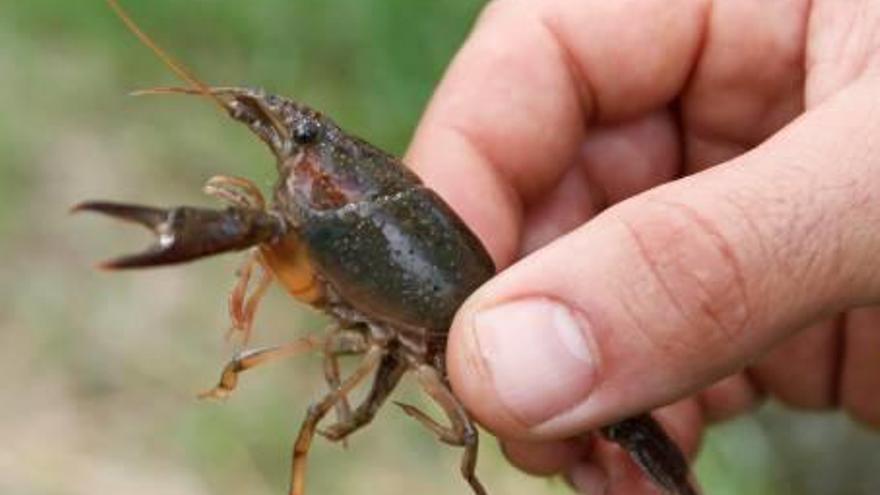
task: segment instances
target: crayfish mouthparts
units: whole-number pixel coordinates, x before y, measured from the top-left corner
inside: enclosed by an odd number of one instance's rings
[[[131,204],[97,201],[88,201],[71,208],[72,213],[85,211],[98,213],[141,225],[153,231],[157,238],[156,242],[143,252],[116,258],[100,263],[99,267],[105,269],[118,269],[141,268],[180,263],[224,252],[241,250],[262,243],[270,242],[283,236],[286,230],[283,220],[277,216],[261,210],[236,207],[230,207],[222,210],[182,206],[167,209]]]

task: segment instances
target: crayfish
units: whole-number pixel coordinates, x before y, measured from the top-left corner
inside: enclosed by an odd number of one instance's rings
[[[201,82],[151,40],[113,0],[107,0],[129,29],[189,86],[154,88],[139,93],[196,95],[210,99],[264,142],[276,159],[278,179],[269,203],[255,184],[243,178],[220,176],[208,180],[204,191],[226,203],[224,210],[190,207],[162,208],[99,201],[83,202],[73,210],[96,212],[146,226],[156,234],[156,243],[143,252],[106,261],[102,266],[108,269],[128,269],[180,263],[220,253],[250,249],[229,300],[232,325],[246,343],[260,299],[274,280],[296,299],[327,314],[333,322],[323,336],[302,338],[284,345],[238,353],[224,368],[218,385],[202,396],[223,398],[235,389],[239,374],[258,365],[312,350],[322,352],[328,393],[309,407],[293,448],[290,495],[303,495],[307,455],[316,433],[338,442],[370,423],[406,372],[413,372],[421,386],[446,415],[448,422],[441,423],[413,406],[398,403],[405,412],[447,444],[465,448],[460,470],[476,495],[487,493],[475,474],[479,435],[471,417],[450,389],[445,369],[445,351],[448,329],[459,306],[478,287],[495,274],[495,266],[482,244],[446,203],[397,158],[347,133],[323,114],[295,101],[251,88],[209,86]],[[604,428],[605,437],[622,445],[653,480],[672,493],[685,495],[697,493],[689,486],[687,461],[650,415],[641,415]],[[361,403],[352,408],[346,395],[372,375],[372,385]],[[360,363],[350,376],[342,378],[337,360],[342,356],[360,356]],[[333,409],[338,422],[319,430],[317,425]]]

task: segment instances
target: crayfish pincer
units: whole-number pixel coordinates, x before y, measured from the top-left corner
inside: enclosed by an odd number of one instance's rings
[[[240,373],[267,362],[313,350],[323,353],[328,392],[308,409],[293,449],[290,495],[303,495],[307,455],[316,432],[332,441],[342,441],[371,421],[406,372],[413,372],[425,392],[439,405],[449,421],[439,422],[413,406],[401,405],[402,410],[448,444],[465,448],[460,470],[476,495],[487,493],[475,475],[479,434],[471,418],[450,389],[445,368],[446,333],[462,301],[495,273],[495,266],[481,243],[443,200],[394,157],[343,131],[333,121],[304,105],[255,89],[236,87],[209,87],[195,78],[144,34],[114,0],[107,1],[132,31],[190,86],[149,89],[141,93],[193,95],[208,98],[263,141],[274,155],[279,177],[269,203],[252,181],[222,175],[209,180],[204,191],[226,203],[226,209],[180,207],[167,209],[99,201],[81,203],[74,210],[96,212],[143,225],[155,233],[157,241],[144,252],[111,260],[101,266],[111,269],[141,268],[184,262],[219,253],[250,249],[229,300],[232,328],[246,344],[258,304],[269,285],[275,280],[296,299],[326,313],[334,322],[323,335],[302,338],[280,346],[241,352],[223,369],[219,383],[202,396],[223,398],[234,390]],[[696,494],[689,483],[687,461],[651,416],[641,415],[603,429],[604,437],[620,444],[659,486],[678,495]],[[347,394],[372,375],[372,384],[363,401],[352,408]],[[342,378],[337,361],[341,356],[360,356],[361,362],[350,376]],[[319,430],[317,425],[334,409],[337,422]]]

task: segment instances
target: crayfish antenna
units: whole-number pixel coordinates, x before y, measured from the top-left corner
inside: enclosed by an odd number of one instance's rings
[[[245,103],[259,111],[260,115],[268,121],[283,141],[289,141],[291,137],[287,128],[275,112],[268,108],[263,98],[250,89],[238,87],[210,87],[204,88],[215,98],[228,95],[239,102]],[[204,90],[182,87],[164,86],[132,91],[130,96],[161,95],[177,94],[190,95],[202,95]],[[232,103],[223,102],[234,119],[236,114]]]
[[[134,35],[146,46],[173,72],[182,80],[193,87],[197,93],[212,100],[222,109],[228,112],[232,110],[228,102],[224,101],[211,91],[209,86],[202,82],[196,77],[181,63],[172,57],[164,50],[148,35],[137,25],[131,17],[121,6],[117,0],[106,0],[110,7]]]
[[[71,212],[90,211],[144,226],[155,234],[157,240],[142,252],[113,259],[97,265],[103,269],[117,269],[142,268],[180,263],[220,253],[240,250],[280,238],[285,233],[285,226],[282,220],[276,216],[261,210],[232,207],[220,210],[190,207],[180,207],[165,209],[138,205],[97,201],[78,204]]]
[[[178,94],[195,95],[201,96],[202,94],[200,90],[195,90],[190,88],[178,87],[154,87],[131,91],[128,95],[133,96],[158,95]],[[213,87],[212,92],[213,94]]]
[[[129,94],[132,96],[157,95],[178,94],[202,96],[203,90],[177,86],[161,86],[159,87],[147,88],[133,91]],[[244,88],[221,86],[211,86],[206,88],[209,93],[216,96],[223,95],[239,96],[244,94],[248,91]]]

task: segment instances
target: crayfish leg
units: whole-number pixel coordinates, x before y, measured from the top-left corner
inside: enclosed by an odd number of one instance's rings
[[[219,175],[210,178],[203,187],[203,192],[208,195],[214,197],[223,201],[230,205],[245,208],[265,210],[266,206],[265,200],[261,192],[254,182],[245,178],[230,176]]]
[[[403,404],[398,404],[404,411],[438,436],[440,440],[451,445],[465,447],[460,466],[461,473],[476,495],[488,494],[475,474],[478,451],[478,432],[473,422],[461,404],[448,387],[434,367],[422,364],[418,366],[416,373],[417,379],[424,390],[442,409],[450,421],[450,426],[443,426],[415,407]]]
[[[318,424],[335,405],[353,389],[358,385],[374,370],[378,367],[385,353],[381,347],[373,345],[367,352],[364,358],[358,367],[341,385],[338,389],[329,392],[320,400],[310,406],[293,447],[291,466],[291,480],[289,495],[304,495],[305,487],[305,475],[307,464],[307,459]]]
[[[393,390],[394,390],[407,369],[407,363],[394,354],[386,354],[377,370],[370,390],[360,405],[345,419],[341,419],[336,423],[318,432],[330,441],[343,441],[350,435],[370,423]]]
[[[341,385],[341,376],[338,355],[333,353],[325,346],[323,366],[325,380],[330,390],[337,390]],[[335,406],[337,423],[345,423],[351,421],[352,415],[352,411],[350,403],[347,397],[343,397]],[[347,444],[343,438],[343,447],[347,447]]]
[[[242,332],[241,345],[246,346],[250,337],[254,318],[260,302],[271,284],[273,277],[259,249],[253,249],[237,271],[237,280],[228,298],[228,307],[231,325],[226,337],[230,338],[235,332]],[[266,204],[263,196],[256,184],[245,178],[219,175],[211,178],[204,185],[203,192],[232,206],[265,211]],[[255,290],[250,291],[250,285],[253,273],[256,268],[262,269]]]
[[[330,390],[337,390],[341,385],[340,369],[338,361],[339,356],[359,354],[366,352],[367,346],[367,340],[362,332],[352,329],[343,329],[333,326],[327,331],[331,332],[327,339],[323,350],[324,356],[323,365],[325,380]],[[342,423],[351,421],[352,413],[350,404],[347,397],[342,397],[335,406],[337,422]],[[347,447],[346,442],[342,445]]]
[[[218,385],[207,391],[200,393],[198,397],[202,399],[212,398],[219,399],[227,398],[236,387],[238,382],[238,376],[243,372],[267,363],[294,356],[316,349],[322,345],[322,340],[316,337],[305,337],[286,344],[260,349],[245,351],[238,354],[226,364],[222,372]]]
[[[251,335],[255,315],[260,303],[265,295],[274,278],[272,273],[266,266],[260,250],[253,250],[237,272],[238,279],[228,297],[228,307],[231,323],[230,328],[226,335],[229,339],[236,331],[241,333],[241,345],[247,345]],[[260,269],[259,279],[254,289],[250,290],[251,281],[255,267]]]

